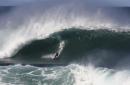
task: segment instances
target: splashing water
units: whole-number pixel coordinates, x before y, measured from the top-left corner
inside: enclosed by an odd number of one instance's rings
[[[75,85],[128,85],[130,84],[129,80],[130,82],[130,72],[128,71],[116,71],[111,69],[103,68],[95,68],[91,66],[83,67],[85,66],[77,66],[79,67],[75,69],[77,70],[73,70],[72,73],[74,73],[75,83]]]
[[[92,65],[84,66],[79,65],[75,64],[71,64],[71,65],[64,67],[49,67],[41,68],[30,66],[23,66],[19,65],[11,66],[0,67],[0,79],[1,85],[130,85],[130,74],[129,70],[116,71],[116,70],[104,68],[99,68],[101,67],[96,68],[93,66]]]
[[[56,53],[49,54],[47,55],[42,56],[43,59],[47,58],[45,59],[49,58],[53,59],[57,56],[56,55],[57,52],[58,54],[57,58],[58,56],[59,58],[59,56],[62,52],[65,46],[65,41],[61,41],[59,44],[58,49],[57,49]]]
[[[16,53],[17,51],[15,50],[19,50],[19,46],[21,46],[29,41],[33,40],[34,39],[43,39],[47,37],[51,34],[55,32],[62,31],[60,30],[67,29],[73,27],[79,27],[82,29],[87,29],[85,30],[92,29],[96,29],[123,30],[128,30],[130,26],[126,25],[121,25],[114,22],[110,16],[106,15],[109,13],[105,13],[106,10],[102,8],[95,8],[91,10],[91,8],[84,9],[87,7],[82,3],[76,2],[70,1],[70,2],[67,0],[66,3],[62,4],[56,4],[53,6],[48,6],[41,4],[37,3],[39,4],[32,5],[28,4],[24,6],[20,6],[18,7],[7,15],[2,18],[0,25],[2,30],[0,30],[1,36],[5,38],[1,38],[0,45],[0,58],[10,57]]]
[[[106,9],[108,8],[92,8],[88,6],[88,8],[82,1],[78,0],[66,0],[62,2],[52,3],[51,0],[45,0],[46,3],[34,3],[23,5],[17,6],[12,10],[5,15],[0,16],[0,59],[2,58],[6,58],[11,57],[17,53],[25,44],[27,44],[33,40],[45,39],[49,37],[50,37],[50,35],[54,33],[59,32],[65,29],[70,29],[74,27],[78,29],[92,30],[103,29],[119,31],[128,31],[130,30],[129,19],[129,14],[128,12],[124,13],[126,11],[116,10],[112,10],[115,8]],[[0,66],[0,85],[130,85],[130,71],[126,69],[121,70],[105,68],[103,67],[96,67],[92,65],[85,65],[71,64],[67,66],[46,67],[42,67],[42,68],[28,65],[24,66],[20,65]],[[59,47],[57,51],[60,55],[64,49],[65,45],[67,46],[66,42],[64,41],[59,42]],[[54,53],[43,57],[54,57]],[[128,37],[126,34],[123,38],[120,36],[123,39],[129,39],[129,35]],[[129,41],[124,45],[124,48],[128,43],[129,45]],[[118,37],[114,37],[116,38],[110,38],[113,40]],[[126,35],[128,38],[124,38]],[[105,56],[106,54],[105,53],[103,52]],[[95,36],[97,35],[93,35],[91,36]],[[128,40],[124,40],[122,41],[126,41]],[[121,64],[123,64],[121,60]]]

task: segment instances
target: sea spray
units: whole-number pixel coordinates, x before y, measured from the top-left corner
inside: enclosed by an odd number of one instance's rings
[[[62,66],[56,67],[50,67],[40,68],[27,65],[28,66],[23,66],[19,65],[11,66],[0,67],[1,70],[0,71],[1,76],[0,79],[1,79],[0,81],[2,85],[30,85],[28,84],[35,85],[80,85],[78,84],[83,85],[129,85],[130,83],[130,74],[129,70],[117,70],[105,68],[99,67],[95,67],[91,65],[86,65],[86,66],[75,64],[70,64],[70,65],[63,67]]]

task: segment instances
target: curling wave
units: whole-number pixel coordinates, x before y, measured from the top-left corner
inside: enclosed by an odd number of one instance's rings
[[[40,64],[49,63],[60,63],[64,64],[65,63],[75,62],[86,63],[91,61],[97,65],[111,67],[117,66],[116,65],[121,62],[123,63],[129,58],[130,44],[130,37],[129,32],[119,32],[107,30],[99,29],[101,30],[82,30],[78,28],[69,28],[71,29],[66,29],[62,31],[56,32],[52,34],[47,38],[43,39],[34,40],[26,44],[19,49],[16,54],[11,57],[10,59],[18,60],[22,62],[25,61],[23,62],[28,61],[25,63],[30,63],[28,62],[35,63],[42,63]],[[55,53],[59,52],[59,47],[63,50],[60,50],[60,54],[56,60],[53,60],[54,56],[55,58]],[[64,45],[63,43],[64,41]]]

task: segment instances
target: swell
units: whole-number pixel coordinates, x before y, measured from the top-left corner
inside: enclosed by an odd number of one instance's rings
[[[83,30],[75,28],[69,28],[71,29],[66,29],[62,31],[56,32],[52,34],[47,38],[46,39],[34,40],[29,43],[28,43],[21,48],[15,55],[13,55],[11,59],[22,62],[25,61],[28,63],[31,61],[31,63],[60,63],[64,64],[65,63],[67,64],[71,62],[78,62],[87,63],[91,61],[91,62],[101,66],[107,66],[109,67],[117,65],[120,61],[124,62],[123,60],[127,59],[128,58],[129,60],[130,42],[130,37],[129,32],[118,32],[106,30]],[[61,53],[57,59],[55,60],[54,60],[51,58],[45,59],[46,55],[51,56],[55,56],[55,53],[57,53],[59,47],[59,43],[61,42],[64,41],[65,43],[65,45]]]
[[[66,28],[67,29],[71,28],[72,27],[79,27],[80,29],[84,29],[89,30],[87,29],[92,29],[97,30],[95,29],[99,29],[118,30],[116,31],[123,30],[121,31],[127,30],[125,31],[129,30],[129,21],[128,19],[129,13],[126,13],[130,10],[126,10],[129,8],[110,8],[90,7],[86,7],[86,6],[83,2],[81,3],[76,2],[74,3],[70,1],[64,1],[67,3],[62,3],[64,2],[57,4],[56,2],[53,6],[51,2],[50,3],[49,1],[47,6],[46,3],[42,4],[36,3],[38,4],[33,3],[36,5],[31,4],[27,4],[24,6],[16,6],[14,10],[7,13],[7,16],[2,17],[1,21],[0,22],[0,39],[1,37],[0,44],[0,58],[5,58],[10,57],[16,53],[15,50],[18,50],[19,46],[21,46],[25,45],[28,41],[40,39],[45,39],[49,35],[62,30]],[[123,16],[119,16],[118,14],[125,15]],[[23,12],[24,10],[24,14],[23,16]]]

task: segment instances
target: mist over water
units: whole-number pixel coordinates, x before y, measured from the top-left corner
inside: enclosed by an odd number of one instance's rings
[[[13,63],[18,65],[0,66],[0,84],[3,85],[129,85],[130,83],[129,61],[130,41],[129,22],[130,24],[129,16],[130,14],[129,7],[112,7],[101,5],[96,5],[92,6],[88,4],[84,1],[82,2],[78,0],[62,0],[64,1],[57,0],[57,2],[48,0],[38,2],[34,0],[33,1],[29,0],[26,4],[12,3],[7,3],[12,5],[8,7],[0,7],[0,63]],[[19,65],[23,63],[28,64],[65,64],[66,66],[43,67],[39,67],[28,65]],[[57,52],[59,56],[56,60],[54,58]]]
[[[99,8],[93,7],[88,7],[82,3],[74,2],[76,3],[68,2],[64,3],[58,2],[62,4],[60,4],[52,5],[52,4],[48,2],[48,5],[38,4],[40,3],[34,4],[36,5],[29,4],[22,6],[15,7],[11,12],[6,13],[5,17],[3,16],[1,21],[1,37],[5,37],[6,38],[1,38],[1,51],[2,51],[1,55],[5,57],[9,57],[16,52],[12,51],[19,48],[16,48],[27,42],[33,39],[43,39],[53,33],[56,32],[73,27],[83,27],[80,29],[87,29],[85,30],[96,29],[103,29],[114,30],[119,31],[117,30],[122,30],[124,31],[129,30],[129,25],[128,23],[130,22],[127,15],[129,14],[124,10],[126,8],[105,8],[97,7]],[[119,17],[118,13],[122,14],[124,16]],[[123,18],[124,20],[121,19]]]

